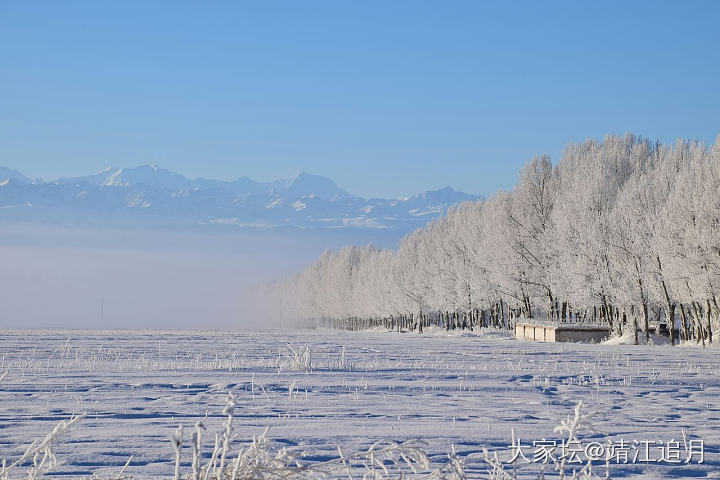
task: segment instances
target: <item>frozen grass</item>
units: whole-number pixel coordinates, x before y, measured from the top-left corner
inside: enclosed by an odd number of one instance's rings
[[[82,419],[84,415],[79,415],[67,420],[60,421],[47,436],[42,439],[33,441],[23,454],[17,460],[10,462],[3,458],[0,470],[0,479],[5,480],[22,477],[30,479],[35,479],[42,478],[49,472],[55,468],[59,463],[54,447],[59,441],[61,436]],[[21,475],[13,476],[14,473],[21,468],[25,468],[27,472]]]
[[[366,450],[352,454],[345,454],[339,446],[336,457],[323,461],[303,462],[300,454],[293,453],[286,448],[274,449],[268,437],[268,428],[260,435],[254,436],[250,444],[233,451],[233,425],[237,404],[235,395],[229,392],[223,412],[226,417],[221,431],[215,433],[213,450],[208,459],[203,454],[205,425],[196,421],[190,438],[191,466],[188,473],[183,472],[182,453],[184,437],[182,424],[170,437],[174,456],[173,480],[189,479],[196,480],[240,480],[334,478],[386,480],[394,478],[413,480],[466,480],[468,476],[465,470],[466,461],[480,454],[471,454],[463,458],[457,455],[454,445],[441,465],[433,465],[422,441],[408,440],[400,443],[389,440],[375,442]],[[10,464],[5,458],[1,460],[0,480],[20,479],[39,480],[47,477],[60,463],[53,448],[64,434],[85,416],[79,415],[58,423],[44,439],[32,443],[20,458]],[[575,409],[574,417],[568,417],[554,431],[567,434],[568,441],[579,441],[578,434],[583,430],[594,432],[579,403]],[[513,480],[518,478],[517,464],[504,465],[496,454],[483,449],[483,459],[488,465],[487,478]],[[570,474],[564,460],[553,459],[552,465],[561,479],[594,479],[591,462]],[[132,460],[131,456],[114,480],[127,479],[125,473]],[[536,477],[542,480],[550,463],[544,463]],[[607,465],[605,478],[609,478],[610,469]],[[94,472],[92,477],[99,478]]]
[[[33,480],[42,478],[48,473],[58,466],[59,461],[54,448],[64,434],[85,416],[83,415],[74,415],[69,419],[58,422],[50,432],[43,438],[35,440],[30,444],[19,458],[13,461],[9,461],[5,458],[0,458],[0,480],[8,480],[21,477]],[[4,372],[0,377],[0,384],[6,377],[8,372]],[[17,471],[23,469],[26,471],[21,474],[17,474]]]
[[[301,349],[288,344],[285,346],[289,352],[286,353],[284,360],[280,362],[280,369],[292,372],[308,372],[312,370],[312,353],[310,348],[307,344]]]
[[[433,465],[425,449],[426,445],[422,441],[410,440],[399,443],[387,440],[375,442],[367,450],[347,455],[338,447],[337,457],[318,462],[303,462],[299,456],[285,448],[274,450],[268,438],[268,427],[260,436],[253,436],[252,443],[234,454],[232,447],[234,411],[236,407],[236,397],[230,392],[223,412],[227,417],[222,431],[215,434],[214,447],[207,463],[202,464],[202,434],[205,426],[198,422],[195,426],[191,441],[192,456],[191,473],[185,476],[197,480],[235,480],[309,478],[334,478],[388,480],[395,478],[414,480],[428,479],[447,480],[465,480],[469,478],[465,469],[466,462],[472,458],[481,458],[489,465],[485,477],[491,479],[514,480],[518,478],[518,466],[502,464],[497,454],[484,449],[482,454],[471,454],[463,458],[457,454],[454,446],[440,465]],[[572,470],[564,459],[553,458],[551,462],[541,464],[535,478],[544,480],[550,467],[562,479],[600,479],[593,472],[593,464],[589,462]],[[582,403],[577,403],[573,417],[569,416],[555,428],[555,432],[567,435],[567,441],[578,441],[581,432],[595,432],[589,420],[589,415],[582,412]],[[183,430],[180,426],[171,438],[175,454],[174,480],[184,478],[182,472],[182,456]],[[610,478],[610,466],[606,463],[603,478]]]
[[[270,426],[263,448],[273,458],[284,449],[304,466],[336,461],[343,458],[366,454],[376,441],[412,445],[425,451],[433,470],[449,465],[448,452],[461,462],[467,478],[485,478],[489,469],[483,449],[505,460],[512,429],[524,441],[541,440],[582,401],[608,437],[668,440],[686,432],[689,438],[704,439],[708,447],[704,465],[619,465],[617,475],[624,478],[681,478],[719,475],[720,407],[718,400],[720,359],[714,350],[649,346],[542,344],[523,342],[492,334],[458,336],[339,332],[4,332],[0,332],[0,371],[10,371],[0,387],[0,458],[15,462],[35,439],[43,439],[59,422],[71,419],[74,411],[87,413],[81,424],[52,447],[61,461],[55,470],[64,476],[115,478],[132,454],[133,460],[124,473],[135,478],[173,478],[175,467],[173,451],[167,440],[183,424],[179,470],[182,478],[192,477],[192,437],[195,432],[203,441],[197,464],[202,467],[212,460],[217,432],[219,445],[213,469],[228,465]],[[226,436],[227,407],[224,402],[228,391],[234,395],[232,435]],[[533,465],[517,469],[519,478],[536,478]],[[307,363],[302,360],[305,350],[311,352]],[[558,473],[551,465],[546,478]],[[362,476],[362,461],[357,458],[357,468]],[[297,360],[298,369],[285,364]],[[195,423],[205,426],[198,434]],[[375,449],[391,446],[382,442]]]

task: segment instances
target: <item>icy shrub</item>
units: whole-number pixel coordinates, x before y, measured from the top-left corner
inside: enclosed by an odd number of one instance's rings
[[[312,353],[309,346],[306,344],[302,350],[294,348],[289,344],[287,344],[287,351],[284,357],[280,362],[279,367],[281,370],[298,372],[309,372],[312,368]]]

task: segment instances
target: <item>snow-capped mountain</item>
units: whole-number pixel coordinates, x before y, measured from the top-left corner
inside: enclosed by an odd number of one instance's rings
[[[339,187],[329,178],[302,172],[288,179],[271,182],[257,182],[245,176],[232,181],[212,180],[201,178],[191,180],[180,174],[152,165],[143,165],[132,168],[109,167],[93,175],[77,177],[65,177],[52,181],[33,180],[12,169],[0,167],[0,221],[121,224],[160,222],[178,224],[221,224],[268,228],[282,226],[309,228],[340,228],[344,227],[413,229],[446,212],[448,208],[460,202],[475,200],[480,197],[455,191],[449,187],[399,199],[366,199],[351,194]]]
[[[15,180],[24,183],[31,183],[32,180],[16,170],[0,166],[0,183],[5,182],[9,180]]]
[[[185,188],[191,186],[191,181],[183,176],[174,172],[160,168],[153,164],[149,165],[143,165],[132,168],[117,168],[110,166],[104,169],[96,174],[82,177],[66,178],[60,178],[56,183],[88,183],[93,185],[112,186],[129,186],[142,184],[153,187],[174,190]]]
[[[328,200],[335,200],[350,197],[350,194],[336,185],[335,182],[325,177],[309,174],[305,172],[300,172],[290,179],[279,182],[284,186],[286,195],[291,196],[304,196],[313,195]]]

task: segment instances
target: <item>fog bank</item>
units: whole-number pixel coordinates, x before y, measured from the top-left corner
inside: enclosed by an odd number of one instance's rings
[[[257,304],[254,286],[301,271],[327,248],[337,248],[348,243],[371,243],[383,247],[394,247],[400,234],[385,231],[349,230],[304,231],[299,229],[259,231],[232,229],[141,230],[83,229],[64,227],[0,226],[0,305],[0,328],[228,328],[274,326],[278,320],[259,313],[268,310]]]

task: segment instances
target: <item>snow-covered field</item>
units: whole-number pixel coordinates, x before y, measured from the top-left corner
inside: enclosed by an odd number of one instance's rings
[[[235,430],[240,445],[269,426],[273,445],[301,453],[306,462],[336,458],[339,445],[343,452],[358,452],[378,440],[423,440],[433,462],[444,462],[453,445],[460,458],[488,447],[507,459],[513,427],[528,459],[533,460],[533,441],[561,438],[552,430],[582,399],[598,431],[584,442],[611,440],[666,442],[677,439],[681,444],[680,462],[611,464],[612,478],[655,478],[720,477],[720,351],[681,347],[525,343],[494,333],[448,337],[439,332],[425,336],[384,332],[274,331],[201,332],[195,331],[5,331],[0,331],[0,373],[9,372],[0,385],[0,459],[15,460],[33,440],[43,437],[60,421],[78,413],[88,414],[57,446],[58,458],[65,462],[57,471],[77,477],[95,472],[114,478],[132,454],[127,473],[135,478],[172,478],[174,454],[169,437],[179,424],[190,428],[200,419],[207,425],[205,452],[209,455],[214,433],[222,430],[223,408],[228,390],[236,393]],[[684,441],[704,440],[704,463],[685,464]],[[483,478],[488,466],[479,458],[467,462],[468,478]],[[288,343],[301,357],[307,345],[311,355],[309,372],[293,362]],[[661,450],[652,445],[652,458],[657,459]],[[533,465],[523,468],[527,475],[539,469]],[[185,470],[191,457],[185,456]]]

